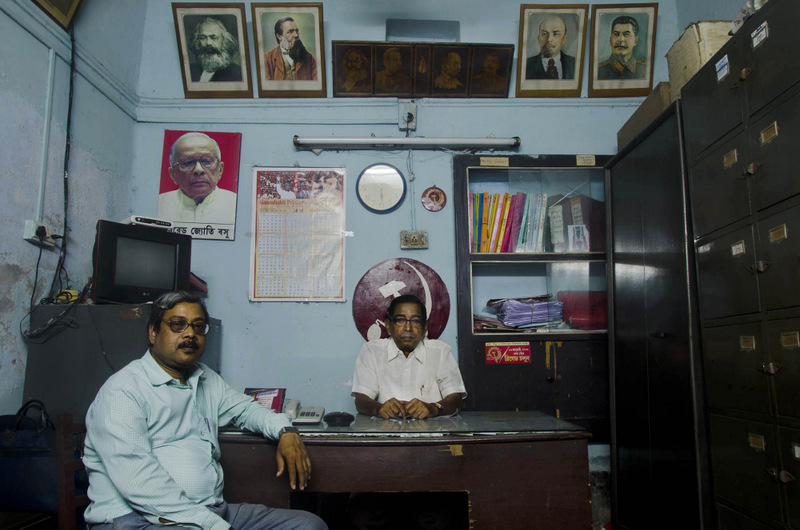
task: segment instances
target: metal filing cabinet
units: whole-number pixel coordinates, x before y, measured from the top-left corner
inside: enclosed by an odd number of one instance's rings
[[[717,407],[743,410],[768,415],[772,413],[770,394],[770,381],[764,374],[763,367],[769,363],[766,344],[761,331],[762,325],[759,321],[741,324],[706,328],[703,332],[703,346],[704,372],[706,384],[706,397],[708,404]]]
[[[694,215],[694,226],[696,235],[704,235],[737,221],[744,219],[750,215],[749,179],[745,178],[749,157],[748,136],[741,130],[737,135],[716,148],[693,168],[691,204]],[[725,204],[726,208],[716,208],[708,207],[709,204]]]
[[[713,493],[718,529],[800,528],[800,373],[800,177],[796,155],[800,141],[800,54],[796,53],[796,37],[800,14],[796,0],[769,0],[682,89],[699,298],[706,411],[708,415]]]
[[[753,232],[749,225],[697,246],[697,259],[701,314],[703,319],[709,319],[760,312],[758,293],[758,276],[754,273],[756,265]]]

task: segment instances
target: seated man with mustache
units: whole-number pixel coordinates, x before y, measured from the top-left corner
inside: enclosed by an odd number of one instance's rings
[[[613,19],[610,40],[612,56],[598,65],[598,80],[629,79],[643,79],[648,75],[647,63],[633,58],[633,52],[638,43],[639,24],[633,17],[625,15]]]
[[[317,80],[317,71],[316,60],[311,53],[307,51],[299,36],[299,29],[293,18],[287,17],[278,20],[275,25],[274,30],[278,46],[264,54],[265,68],[265,76],[267,80]]]
[[[233,57],[238,51],[238,42],[226,29],[223,23],[213,18],[207,18],[196,26],[189,45],[197,61],[190,64],[191,78],[194,82],[242,81],[241,67],[233,62]]]

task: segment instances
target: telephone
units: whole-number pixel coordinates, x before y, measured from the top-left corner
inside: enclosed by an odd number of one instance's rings
[[[292,424],[316,424],[320,423],[325,412],[324,407],[302,407],[298,400],[290,399],[286,401],[283,412],[287,414],[292,420]]]

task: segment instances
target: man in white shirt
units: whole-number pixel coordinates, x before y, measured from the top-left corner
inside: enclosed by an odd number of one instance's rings
[[[441,341],[425,338],[427,330],[427,319],[425,307],[419,298],[413,295],[403,295],[393,299],[388,310],[385,324],[391,338],[368,341],[363,347],[356,362],[351,395],[355,398],[356,409],[360,413],[389,419],[395,417],[423,419],[430,417],[455,414],[463,408],[463,398],[467,395],[460,372],[449,345]]]
[[[217,142],[205,134],[197,132],[189,132],[178,138],[170,149],[168,173],[175,184],[179,186],[178,190],[160,194],[159,198],[158,217],[169,221],[226,224],[234,224],[236,209],[236,193],[216,187],[223,173],[224,164],[221,158],[221,153]]]

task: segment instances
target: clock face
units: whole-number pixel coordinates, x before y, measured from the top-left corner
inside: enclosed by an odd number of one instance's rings
[[[376,213],[388,213],[398,208],[404,199],[406,191],[406,183],[405,179],[398,169],[388,164],[375,164],[366,168],[360,175],[356,184],[357,197],[365,208]]]

